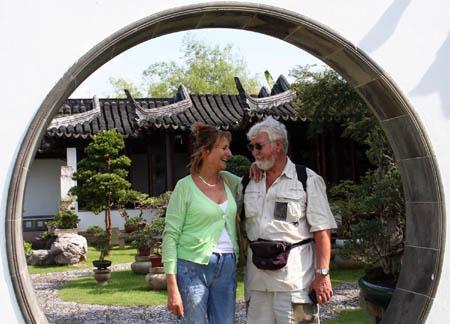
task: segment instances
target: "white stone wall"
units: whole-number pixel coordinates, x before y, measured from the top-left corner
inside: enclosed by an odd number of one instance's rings
[[[85,0],[69,1],[47,0],[35,1],[17,0],[0,2],[0,25],[2,44],[0,55],[2,114],[0,125],[2,156],[0,160],[1,220],[5,224],[6,203],[12,169],[26,129],[43,100],[55,84],[78,59],[94,46],[122,27],[161,10],[189,4],[211,2],[207,1],[177,0],[158,1],[138,0],[129,1],[109,0]],[[449,130],[450,108],[450,67],[449,58],[450,2],[443,0],[428,1],[424,0],[347,0],[343,1],[327,0],[256,0],[245,1],[276,6],[299,13],[333,30],[352,43],[362,48],[393,80],[411,104],[431,141],[442,181],[445,202],[443,207],[446,211],[450,203],[450,134]],[[2,267],[0,274],[0,287],[2,303],[2,321],[6,323],[23,323],[24,321],[16,300],[6,259],[6,244],[0,246],[0,260]],[[450,249],[446,248],[441,281],[427,323],[442,323],[442,318],[447,318],[448,304],[450,297]],[[5,229],[0,230],[0,240],[5,242]],[[445,231],[450,233],[450,222],[447,222]]]
[[[24,211],[23,216],[48,216],[55,215],[60,205],[60,174],[61,166],[65,166],[66,162],[59,159],[35,159],[29,172],[24,199]]]

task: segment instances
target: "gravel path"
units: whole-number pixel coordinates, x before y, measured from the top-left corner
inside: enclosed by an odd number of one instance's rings
[[[73,302],[63,302],[59,297],[59,289],[69,280],[88,275],[93,275],[92,269],[84,269],[64,272],[60,272],[47,274],[35,274],[31,276],[34,288],[40,305],[47,317],[49,323],[56,324],[64,324],[68,323],[75,324],[113,324],[126,323],[131,324],[164,323],[179,323],[175,316],[168,312],[165,305],[148,307],[131,307],[109,306],[85,304],[80,304]],[[351,309],[359,307],[359,289],[356,282],[344,284],[334,287],[334,296],[331,301],[320,307],[321,323],[339,316],[339,311],[343,309]],[[245,316],[245,303],[241,301],[236,303],[236,324],[244,324],[246,319]],[[112,270],[118,270],[130,268],[131,263],[112,266]]]

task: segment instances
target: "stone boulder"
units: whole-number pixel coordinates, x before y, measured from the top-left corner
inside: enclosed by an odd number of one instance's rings
[[[33,250],[33,253],[29,256],[27,258],[27,264],[34,265],[55,265],[55,262],[54,257],[51,253],[50,250]]]
[[[62,265],[75,264],[86,259],[88,248],[87,242],[86,238],[80,235],[76,234],[66,233],[62,233],[64,234],[59,234],[55,241],[50,248],[50,252],[53,256],[56,264]]]

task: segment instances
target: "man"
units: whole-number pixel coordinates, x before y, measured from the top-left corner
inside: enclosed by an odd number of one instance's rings
[[[333,295],[330,277],[328,273],[331,251],[330,230],[337,227],[328,204],[325,185],[323,179],[311,170],[307,169],[306,192],[298,178],[295,166],[286,155],[288,147],[287,132],[283,124],[269,117],[251,128],[247,135],[250,141],[249,146],[259,168],[266,172],[261,182],[251,180],[246,187],[244,196],[245,224],[248,238],[251,243],[259,238],[294,243],[306,240],[303,245],[293,248],[290,252],[287,263],[284,267],[278,270],[263,270],[255,266],[252,260],[252,249],[248,248],[248,255],[245,280],[246,300],[248,304],[247,323],[264,324],[318,323],[318,308],[312,302],[309,296],[310,290],[314,290],[319,304],[327,302]]]

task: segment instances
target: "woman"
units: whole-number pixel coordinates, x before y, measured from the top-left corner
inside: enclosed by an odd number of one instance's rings
[[[195,142],[190,164],[190,174],[178,182],[173,192],[167,209],[165,229],[163,235],[162,255],[167,280],[168,300],[168,310],[176,315],[183,317],[182,323],[206,323],[208,318],[209,323],[234,323],[236,288],[236,262],[238,254],[236,227],[236,203],[234,198],[240,178],[224,170],[228,159],[232,156],[230,149],[231,133],[218,130],[214,127],[196,122],[192,127]]]

